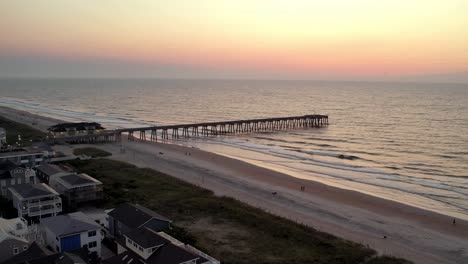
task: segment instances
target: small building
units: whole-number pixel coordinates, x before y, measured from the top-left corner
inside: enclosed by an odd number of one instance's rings
[[[65,171],[58,166],[53,164],[44,163],[34,168],[36,172],[36,177],[42,182],[48,184],[51,176]]]
[[[36,184],[36,175],[35,171],[22,165],[18,165],[10,161],[0,162],[0,193],[2,197],[7,197],[9,187],[19,184]]]
[[[51,187],[60,194],[61,194],[64,199],[64,203],[71,208],[75,208],[82,204],[94,201],[102,200],[103,196],[103,186],[101,182],[86,174],[81,174],[64,172],[60,172],[52,175],[49,179],[49,186]]]
[[[0,218],[0,264],[11,258],[27,250],[30,244],[25,237],[28,231],[28,226],[26,220],[22,218],[8,219]]]
[[[62,201],[58,193],[50,187],[43,183],[38,184],[25,184],[15,185],[9,188],[9,197],[13,202],[13,206],[17,209],[19,217],[35,217],[42,218],[56,215],[62,211]]]
[[[6,131],[5,129],[0,127],[0,147],[1,147],[7,144],[6,137]]]
[[[134,229],[141,227],[147,227],[156,232],[165,230],[169,228],[171,221],[167,218],[149,209],[139,205],[135,204],[126,203],[119,206],[112,210],[108,214],[108,222],[107,226],[109,230],[108,230],[111,236],[118,237],[125,233],[129,232]]]
[[[219,264],[220,262],[203,253],[207,258],[202,256],[196,252],[188,250],[184,247],[182,243],[166,234],[164,236],[146,227],[140,227],[122,235],[124,236],[117,240],[117,255],[108,259],[103,262],[105,264],[109,263],[122,264],[134,263],[155,264]],[[173,241],[179,242],[181,245],[173,243]],[[168,236],[172,239],[167,239]]]
[[[80,122],[78,123],[63,123],[52,126],[48,128],[49,135],[53,137],[65,137],[83,135],[89,135],[96,134],[104,130],[100,123],[92,122]]]
[[[74,251],[81,248],[85,247],[90,251],[94,251],[101,257],[101,242],[103,238],[102,232],[102,227],[90,219],[84,214],[81,211],[69,214],[41,219],[41,225],[45,231],[45,238],[46,242],[54,251],[58,253]]]
[[[16,149],[6,149],[0,150],[0,162],[10,161],[18,165],[24,165],[31,168],[40,165],[45,159],[45,153],[42,151],[36,151],[33,149],[28,149],[18,148]]]

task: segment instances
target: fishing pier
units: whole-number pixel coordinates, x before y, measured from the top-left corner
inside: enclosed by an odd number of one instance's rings
[[[77,123],[59,124],[48,129],[54,134],[47,140],[51,143],[67,142],[68,143],[101,143],[121,141],[122,137],[126,136],[128,140],[132,141],[137,139],[145,141],[163,141],[171,139],[176,140],[182,138],[206,137],[223,135],[237,135],[241,134],[265,132],[313,127],[320,127],[328,125],[328,115],[304,115],[300,116],[269,118],[255,119],[201,123],[174,125],[156,126],[133,128],[127,128],[111,130],[104,130],[98,123]],[[78,134],[77,131],[83,131]]]
[[[196,137],[203,137],[223,135],[231,135],[253,133],[311,127],[320,127],[328,125],[328,115],[305,115],[303,116],[281,117],[230,121],[198,123],[192,124],[172,125],[121,129],[114,130],[118,138],[125,134],[128,136],[128,140],[133,140],[137,138],[143,140],[158,141],[158,137],[162,140]]]

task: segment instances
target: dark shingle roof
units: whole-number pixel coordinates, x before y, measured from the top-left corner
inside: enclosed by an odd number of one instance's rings
[[[8,264],[84,264],[88,263],[81,257],[75,254],[73,254],[69,252],[63,252],[65,253],[61,253],[45,256],[31,260],[26,261],[22,262],[8,262]]]
[[[9,160],[5,160],[7,161],[0,162],[0,170],[11,170],[21,166],[22,165],[18,165]]]
[[[77,130],[86,130],[86,127],[90,127],[94,126],[97,129],[104,129],[99,123],[93,122],[81,122],[77,123],[63,123],[52,126],[48,128],[49,131],[56,132],[65,132],[67,128],[74,128]]]
[[[62,176],[61,179],[62,179],[71,185],[78,185],[90,183],[95,183],[95,182],[79,174],[69,174],[71,175]]]
[[[50,164],[43,164],[37,167],[36,166],[36,170],[41,172],[49,176],[63,171],[61,168],[56,165]]]
[[[145,249],[150,248],[168,243],[171,243],[168,240],[158,235],[152,231],[147,228],[143,227],[141,227],[124,234],[124,236],[128,237],[129,238]]]
[[[161,215],[160,215],[149,209],[136,204],[125,203],[116,208],[110,212],[108,214],[115,219],[120,222],[131,228],[137,228],[152,218],[158,219],[162,221],[171,222],[169,219]]]
[[[42,249],[35,243],[37,242],[33,242],[26,251],[24,251],[17,255],[9,259],[5,262],[2,264],[14,264],[27,263],[32,260],[39,259],[45,257],[46,255]]]
[[[12,178],[11,175],[10,170],[0,170],[0,179],[7,179]]]
[[[177,246],[170,243],[168,243],[163,246],[157,249],[149,258],[145,260],[141,257],[129,249],[125,252],[118,255],[110,258],[103,261],[103,264],[128,264],[131,259],[133,259],[132,263],[141,263],[141,262],[149,264],[178,264],[187,262],[196,259],[200,259],[200,257]]]
[[[10,170],[11,171],[15,169],[15,168],[22,167],[24,168],[24,166],[20,165],[18,165],[8,160],[6,161],[0,162],[0,179],[6,179],[11,178]]]
[[[147,263],[156,263],[173,264],[177,264],[200,258],[198,256],[170,243],[160,248],[149,258],[150,262]]]
[[[29,198],[39,196],[55,194],[59,194],[52,189],[46,185],[42,183],[38,184],[21,184],[12,186],[9,188],[13,190],[16,192],[24,198]]]

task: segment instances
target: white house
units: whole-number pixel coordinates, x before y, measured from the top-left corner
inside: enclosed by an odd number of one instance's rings
[[[8,192],[8,188],[14,185],[27,183],[34,184],[36,183],[36,174],[34,170],[21,165],[18,165],[10,161],[0,162],[0,196],[7,197]]]
[[[45,239],[48,245],[58,253],[67,252],[75,250],[83,247],[87,247],[89,251],[95,251],[101,257],[101,242],[103,238],[102,227],[90,219],[84,214],[81,212],[74,213],[41,219],[41,225],[45,231]]]
[[[39,218],[52,216],[56,215],[62,211],[62,201],[58,193],[44,183],[38,184],[22,184],[9,187],[9,197],[13,202],[13,206],[17,209],[19,217],[39,217]]]
[[[103,261],[104,264],[126,264],[131,263],[154,264],[219,264],[219,261],[196,249],[179,241],[165,233],[161,232],[156,232],[150,228],[146,227],[141,227],[123,234],[122,239],[116,240],[117,244],[117,255]]]
[[[8,149],[4,150],[0,150],[0,162],[10,161],[16,164],[20,165],[24,165],[28,167],[34,167],[40,165],[44,161],[45,157],[45,153],[42,151],[37,151],[33,149]]]

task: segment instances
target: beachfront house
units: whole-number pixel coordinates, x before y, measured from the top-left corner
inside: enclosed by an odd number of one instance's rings
[[[156,232],[165,230],[169,228],[171,221],[167,218],[149,209],[139,205],[135,204],[125,203],[113,209],[108,212],[107,223],[106,225],[111,236],[118,237],[125,233],[137,228],[142,227],[147,227]]]
[[[0,147],[2,147],[6,145],[7,145],[6,136],[6,131],[5,129],[0,127]]]
[[[81,204],[97,201],[103,199],[103,186],[101,182],[86,174],[81,174],[64,172],[60,172],[53,175],[49,178],[49,186],[51,187],[60,194],[61,194],[64,199],[64,203],[71,208],[77,208]]]
[[[47,184],[64,197],[63,203],[72,208],[76,208],[81,204],[101,200],[103,197],[103,186],[101,182],[86,174],[81,174],[66,172],[56,165],[50,164],[43,164],[35,168],[38,179],[42,182]]]
[[[48,128],[49,136],[56,137],[66,137],[82,135],[89,135],[96,134],[100,132],[105,129],[99,123],[93,122],[81,122],[77,123],[63,123],[52,126]]]
[[[62,211],[62,201],[58,193],[50,187],[43,183],[38,184],[25,184],[15,185],[8,188],[9,193],[8,196],[13,202],[13,207],[17,209],[18,215],[19,217],[40,218],[54,216]]]
[[[0,193],[2,197],[7,197],[9,187],[19,184],[36,184],[36,175],[35,171],[22,165],[18,165],[12,162],[7,160],[8,161],[0,162]]]
[[[33,149],[28,149],[19,148],[15,149],[4,149],[0,150],[0,162],[10,161],[18,165],[24,165],[28,167],[34,167],[40,165],[45,159],[45,153],[42,151],[36,151]]]
[[[219,261],[212,258],[208,259],[186,249],[173,243],[169,240],[147,227],[141,227],[125,233],[124,232],[122,238],[117,240],[117,251],[118,255],[115,256],[103,261],[104,264],[125,264],[132,263],[155,264],[219,264]]]
[[[46,218],[42,219],[40,224],[45,231],[45,238],[46,242],[54,251],[58,253],[74,251],[81,248],[85,247],[90,251],[94,251],[101,257],[101,242],[103,238],[102,227],[90,219],[84,214],[81,211],[69,214]]]
[[[25,237],[28,231],[28,227],[27,223],[25,219],[21,218],[8,219],[0,218],[0,263],[3,263],[7,260],[29,249],[30,244]]]

